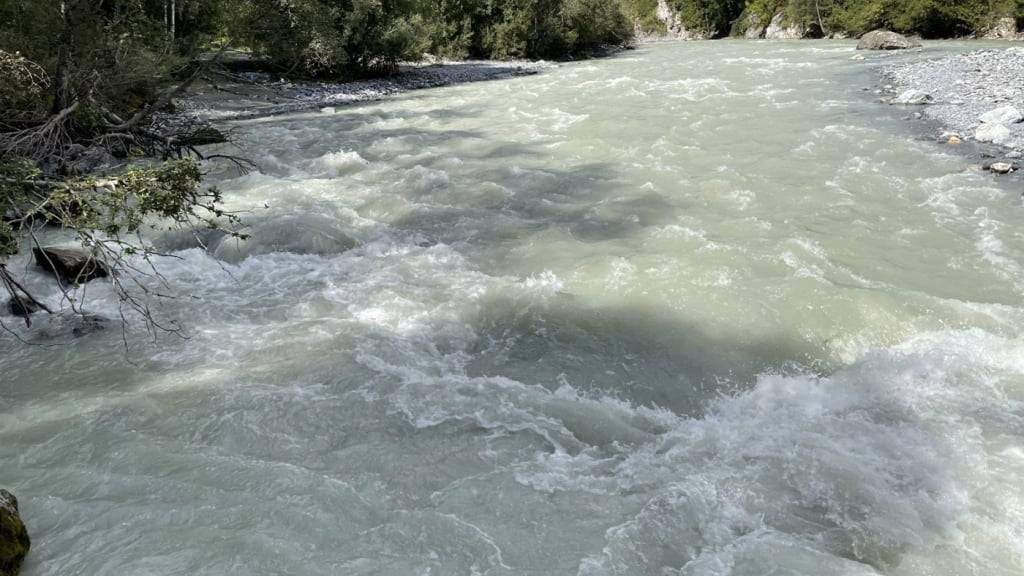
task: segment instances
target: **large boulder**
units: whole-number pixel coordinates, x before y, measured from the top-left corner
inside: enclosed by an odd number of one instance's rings
[[[764,37],[767,39],[782,40],[801,39],[807,36],[808,30],[803,25],[796,23],[787,23],[786,13],[780,12],[773,17],[766,30]]]
[[[975,139],[979,142],[990,142],[999,145],[1007,145],[1011,143],[1012,139],[1012,135],[1009,129],[1005,126],[1001,124],[992,124],[982,123],[975,131]]]
[[[980,116],[979,120],[983,123],[996,124],[1012,124],[1024,121],[1024,114],[1018,109],[1012,105],[1008,105],[990,111]]]
[[[28,298],[9,298],[0,308],[1,312],[15,316],[26,317],[42,310],[43,308]]]
[[[706,40],[714,37],[714,32],[709,30],[688,29],[682,22],[680,14],[673,9],[665,0],[658,0],[656,11],[656,15],[657,19],[664,23],[669,34],[677,38],[684,40]]]
[[[1011,17],[1004,17],[996,20],[992,27],[985,33],[984,38],[994,40],[1019,40],[1024,38],[1024,34],[1021,34],[1018,30],[1016,18]]]
[[[18,573],[31,545],[26,528],[19,515],[17,499],[8,491],[0,489],[0,576],[14,576]]]
[[[857,50],[893,50],[915,48],[921,46],[920,42],[891,31],[881,30],[874,30],[862,36],[857,46]]]
[[[116,166],[120,162],[107,149],[97,146],[87,148],[78,144],[75,149],[69,151],[62,171],[69,175],[87,175],[98,172],[102,172]]]
[[[35,247],[33,252],[36,263],[41,268],[57,277],[63,284],[77,284],[87,282],[96,278],[110,276],[110,268],[97,253],[80,247]]]

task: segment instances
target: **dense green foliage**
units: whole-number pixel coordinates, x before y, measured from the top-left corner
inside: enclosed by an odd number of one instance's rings
[[[746,0],[666,0],[680,15],[681,21],[689,28],[708,31],[721,36],[728,31],[741,32],[734,25],[749,17],[762,26],[767,25],[775,14],[783,13],[787,24],[799,23],[810,30],[823,33],[842,32],[853,35],[858,35],[873,29],[883,28],[930,37],[944,37],[961,36],[985,32],[1000,17],[1014,17],[1024,23],[1024,0]]]

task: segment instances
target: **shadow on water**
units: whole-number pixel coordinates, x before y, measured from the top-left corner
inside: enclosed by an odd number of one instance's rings
[[[760,374],[768,372],[786,374],[806,373],[816,367],[823,351],[790,334],[769,338],[753,338],[740,334],[711,334],[703,327],[677,315],[639,305],[620,307],[593,307],[569,295],[561,295],[546,307],[523,307],[520,303],[498,299],[487,303],[476,322],[477,341],[470,351],[472,360],[466,368],[470,376],[503,376],[553,389],[570,383],[576,390],[595,397],[610,396],[642,406],[664,408],[681,415],[700,417],[708,400],[749,389]]]

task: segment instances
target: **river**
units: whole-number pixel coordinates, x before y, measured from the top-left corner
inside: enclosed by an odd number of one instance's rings
[[[27,346],[0,335],[0,484],[18,494],[34,543],[23,576],[58,575],[766,575],[1018,575],[1024,571],[1024,229],[1020,182],[968,169],[972,159],[922,136],[901,110],[876,103],[876,67],[886,58],[918,58],[971,46],[954,44],[920,54],[855,58],[852,42],[722,42],[654,44],[607,59],[564,64],[536,76],[420,91],[372,104],[236,123],[230,128],[262,172],[213,174],[231,208],[244,211],[253,238],[221,243],[210,255],[174,234],[151,235],[171,255],[157,260],[166,282],[145,281],[178,298],[155,302],[156,314],[182,325],[188,337],[147,336],[141,324],[113,329],[52,347]],[[118,317],[109,287],[91,283],[89,310]],[[29,271],[27,281],[56,303],[59,297],[42,275]]]

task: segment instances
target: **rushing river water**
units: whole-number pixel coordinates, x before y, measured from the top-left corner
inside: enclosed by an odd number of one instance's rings
[[[885,54],[853,61],[853,44],[723,42],[651,45],[615,58],[562,65],[538,76],[425,91],[370,105],[241,123],[233,128],[262,173],[215,175],[232,208],[249,209],[252,240],[223,243],[210,255],[170,234],[157,240],[174,255],[159,261],[173,299],[160,303],[158,314],[182,322],[191,337],[146,339],[134,323],[127,354],[118,328],[46,349],[0,338],[0,485],[15,490],[35,540],[24,576],[59,575],[750,575],[1020,575],[1024,570],[1024,224],[1020,182],[969,170],[969,159],[911,133],[900,112],[874,102],[875,69]],[[116,318],[108,287],[90,284],[90,310]],[[58,298],[41,274],[30,272],[28,282]]]

